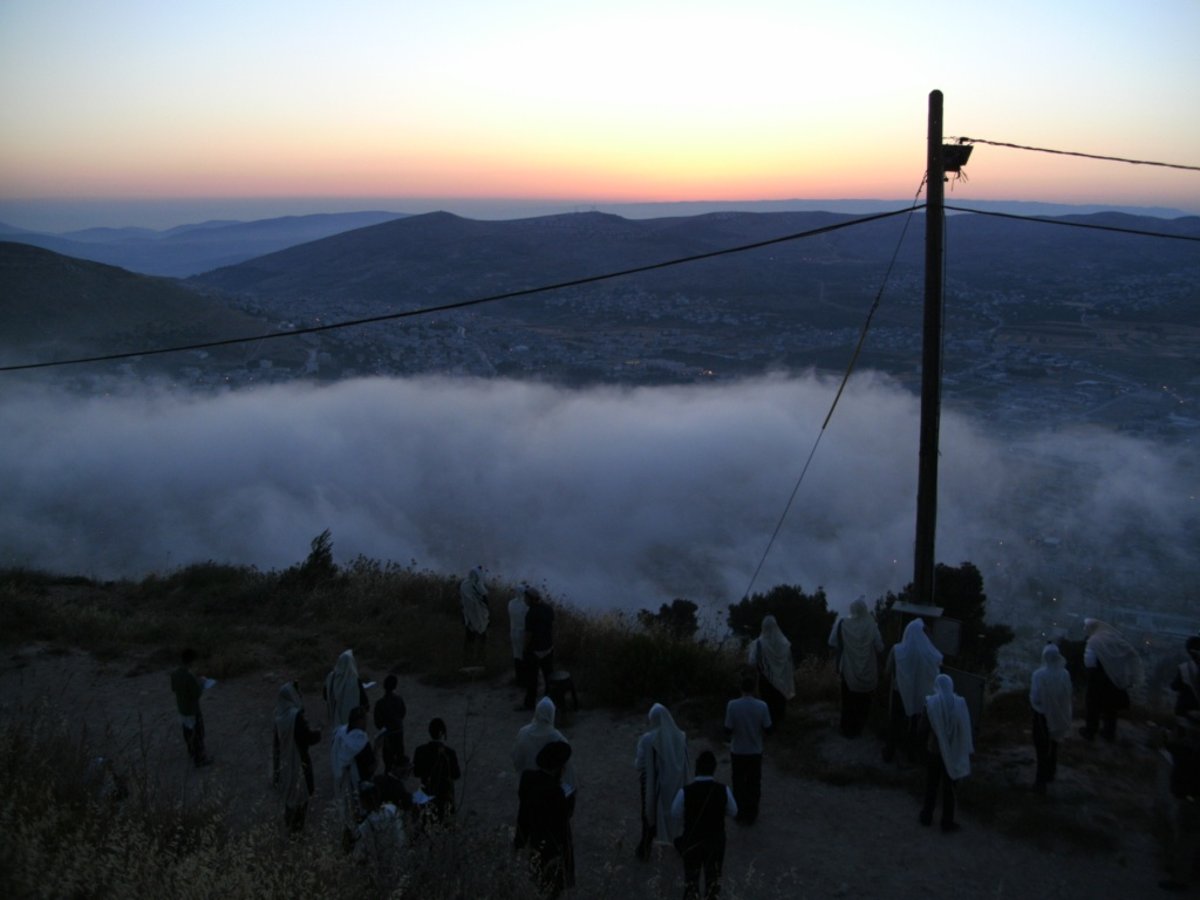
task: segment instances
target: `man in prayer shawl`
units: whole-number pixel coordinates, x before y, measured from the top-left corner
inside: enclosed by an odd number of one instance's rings
[[[369,701],[359,676],[352,649],[347,649],[340,654],[333,669],[327,676],[324,683],[323,695],[327,705],[328,720],[331,727],[347,725],[350,712],[357,707],[369,708]]]
[[[1056,644],[1048,643],[1042,651],[1042,666],[1032,674],[1029,698],[1033,712],[1032,733],[1037,761],[1034,788],[1037,793],[1045,793],[1047,784],[1055,779],[1057,763],[1058,744],[1069,732],[1072,719],[1072,685],[1065,660]]]
[[[670,713],[665,706],[655,703],[649,711],[650,730],[641,736],[636,746],[635,763],[641,786],[641,812],[642,832],[636,851],[637,858],[644,861],[649,859],[651,844],[657,836],[672,844],[679,835],[679,826],[670,815],[671,803],[686,781],[688,768],[687,739],[685,733],[677,727]]]
[[[464,626],[464,665],[483,665],[486,654],[486,635],[490,619],[490,610],[488,602],[488,591],[484,578],[483,566],[476,566],[470,570],[467,577],[460,583],[460,600]]]
[[[365,865],[370,875],[373,887],[385,896],[399,886],[402,868],[402,859],[407,841],[402,817],[394,805],[383,801],[381,792],[375,784],[368,781],[361,784],[359,797],[365,816],[355,829],[354,844],[354,859]]]
[[[196,652],[189,648],[182,651],[181,658],[181,666],[172,672],[170,679],[171,689],[175,695],[180,722],[186,747],[195,767],[199,768],[208,765],[213,761],[205,752],[205,727],[200,704],[200,700],[205,688],[205,679],[192,673],[191,668],[196,658]]]
[[[1170,685],[1176,696],[1174,715],[1182,720],[1189,712],[1200,710],[1200,636],[1192,636],[1187,639],[1185,646],[1187,661],[1179,665],[1178,670]]]
[[[840,730],[844,737],[855,738],[861,734],[869,716],[871,701],[878,684],[879,660],[884,648],[883,641],[877,623],[868,608],[865,596],[861,595],[850,604],[849,615],[839,618],[831,631],[828,644],[835,651],[835,666],[840,676],[841,696]]]
[[[766,615],[761,623],[760,636],[749,646],[749,663],[755,670],[758,676],[758,692],[762,700],[767,703],[773,723],[777,726],[784,720],[787,701],[795,696],[795,669],[790,642],[783,633],[773,615]]]
[[[934,647],[927,634],[924,621],[917,617],[906,626],[901,641],[891,649],[886,666],[891,676],[890,710],[889,725],[883,755],[885,761],[892,761],[898,746],[905,745],[910,757],[914,756],[912,743],[918,733],[918,725],[925,708],[924,699],[932,690],[942,662],[942,654]]]
[[[537,755],[535,768],[524,771],[519,784],[518,847],[529,846],[531,853],[530,864],[534,879],[546,898],[557,898],[564,889],[575,885],[573,842],[570,823],[573,807],[567,795],[568,786],[563,782],[564,771],[571,757],[571,746],[564,741],[552,741],[541,748]]]
[[[289,831],[295,833],[303,830],[309,799],[314,791],[314,777],[309,748],[320,740],[320,731],[310,729],[306,720],[298,684],[294,681],[283,684],[279,690],[274,719],[275,740],[279,765],[279,786],[283,795],[285,825]]]
[[[671,813],[681,833],[677,844],[683,861],[685,885],[684,900],[696,900],[699,896],[699,884],[702,871],[705,879],[705,895],[708,900],[714,900],[719,895],[720,881],[725,851],[725,817],[737,817],[738,807],[731,790],[714,779],[717,764],[715,754],[705,749],[697,758],[695,779],[677,792],[672,803]]]
[[[931,826],[940,786],[943,794],[941,826],[943,832],[957,831],[962,827],[955,822],[955,783],[970,774],[970,756],[973,752],[972,726],[966,701],[954,692],[953,682],[949,675],[939,673],[934,682],[934,693],[925,698],[925,708],[930,730],[925,802],[918,820],[922,825]]]
[[[568,743],[567,739],[555,727],[556,708],[551,698],[543,697],[536,705],[531,722],[519,729],[512,753],[514,771],[519,775],[537,768],[537,756],[545,745],[556,742]],[[568,799],[573,812],[575,801],[577,782],[573,761],[568,760],[561,780],[568,791]],[[523,847],[524,836],[520,833],[519,821],[516,844]]]
[[[338,726],[333,732],[331,740],[331,769],[335,795],[341,812],[343,823],[343,847],[348,853],[352,846],[353,836],[359,820],[359,792],[362,781],[371,779],[363,777],[365,768],[360,757],[371,752],[370,743],[366,730],[366,710],[360,706],[351,709],[347,724]]]
[[[1093,740],[1098,731],[1105,740],[1115,741],[1118,710],[1130,707],[1129,691],[1143,680],[1143,663],[1135,648],[1112,626],[1098,619],[1090,618],[1084,620],[1084,633],[1087,638],[1084,654],[1084,664],[1088,674],[1087,690],[1085,704],[1085,726],[1079,730],[1084,739]]]
[[[526,679],[524,667],[525,643],[525,620],[528,610],[526,595],[528,586],[523,583],[518,586],[517,591],[510,600],[507,607],[510,630],[510,637],[513,659],[515,683],[523,688],[526,684]]]

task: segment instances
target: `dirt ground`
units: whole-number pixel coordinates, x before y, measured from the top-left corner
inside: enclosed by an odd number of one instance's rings
[[[1086,762],[1097,753],[1123,755],[1131,768],[1163,767],[1162,758],[1135,738],[1113,746],[1070,740],[1063,745],[1059,779],[1042,803],[1101,825],[1114,836],[1117,850],[1100,853],[1003,833],[974,815],[971,777],[959,786],[961,832],[949,835],[917,825],[918,800],[911,787],[890,786],[883,778],[842,785],[782,772],[771,756],[783,751],[768,742],[764,761],[762,810],[758,822],[749,828],[730,823],[726,861],[727,897],[1067,898],[1132,897],[1155,892],[1162,873],[1162,848],[1141,815],[1137,829],[1126,828],[1128,803],[1154,804],[1155,797],[1114,797],[1108,785],[1099,785]],[[290,673],[273,669],[219,683],[203,700],[212,766],[198,771],[188,765],[165,670],[147,671],[135,661],[100,662],[84,654],[52,654],[32,646],[6,654],[0,666],[0,719],[81,709],[94,744],[121,768],[144,764],[187,803],[202,795],[226,798],[237,815],[273,816],[279,803],[270,783],[271,720],[277,689]],[[574,820],[578,883],[571,896],[679,897],[683,893],[680,867],[674,851],[664,845],[648,864],[633,859],[639,829],[637,779],[632,765],[636,740],[645,728],[645,715],[584,708],[559,723],[574,749],[580,796]],[[501,831],[515,818],[517,778],[509,763],[513,739],[530,714],[514,710],[520,694],[506,679],[482,680],[454,688],[433,687],[401,675],[399,692],[407,704],[406,741],[409,751],[424,740],[428,719],[442,716],[465,771],[459,786],[459,814]],[[995,752],[982,745],[976,754],[977,779],[1027,793],[1032,776],[1032,748],[1015,743]],[[889,774],[873,738],[848,741],[822,725],[820,754]],[[327,730],[313,753],[318,788],[309,819],[330,801]],[[689,741],[691,759],[708,746],[719,754],[718,779],[729,783],[729,748],[700,736]],[[324,725],[324,703],[310,695],[306,704],[311,723]],[[373,677],[386,671],[362,660],[359,667]]]

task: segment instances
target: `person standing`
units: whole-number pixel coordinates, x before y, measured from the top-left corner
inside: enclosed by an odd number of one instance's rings
[[[785,717],[787,701],[795,697],[795,671],[790,642],[780,628],[775,617],[769,614],[763,618],[759,636],[749,647],[748,661],[758,675],[758,693],[767,704],[774,724],[778,726]]]
[[[1089,618],[1084,620],[1084,633],[1087,638],[1084,654],[1084,664],[1088,676],[1085,706],[1085,724],[1079,733],[1087,740],[1092,741],[1098,732],[1107,741],[1115,741],[1118,712],[1130,706],[1129,691],[1143,680],[1143,663],[1135,648],[1112,625],[1097,619]]]
[[[526,692],[523,708],[532,711],[538,692],[538,676],[540,672],[547,691],[553,671],[554,659],[554,610],[541,596],[537,590],[530,588],[525,592],[528,608],[525,619],[525,644],[524,663],[526,678]]]
[[[486,637],[490,619],[490,610],[483,566],[476,566],[470,570],[467,577],[460,583],[460,603],[464,626],[464,665],[483,665],[486,657]]]
[[[323,693],[326,702],[329,725],[334,728],[347,725],[351,711],[357,707],[368,709],[370,704],[359,675],[352,649],[347,649],[340,654],[334,667],[325,679]]]
[[[401,770],[407,762],[406,758],[403,727],[406,714],[406,706],[402,698],[395,693],[398,682],[396,674],[389,674],[384,680],[384,695],[375,705],[373,714],[375,727],[382,744],[381,748],[385,772],[393,772]]]
[[[535,768],[525,770],[520,778],[517,838],[518,849],[528,846],[530,850],[530,864],[534,879],[544,897],[555,898],[575,883],[573,840],[570,821],[574,809],[569,799],[570,786],[563,783],[563,773],[571,758],[571,746],[564,741],[552,741],[541,748],[537,755]]]
[[[648,717],[650,728],[638,741],[635,758],[641,789],[641,814],[642,832],[636,851],[637,858],[644,861],[649,858],[652,843],[658,835],[672,844],[681,832],[670,814],[672,801],[686,782],[688,766],[686,734],[677,727],[666,706],[656,703],[650,709]]]
[[[447,729],[443,719],[435,718],[429,722],[428,731],[431,740],[415,749],[413,759],[413,775],[421,781],[422,789],[431,799],[428,809],[428,813],[433,822],[448,823],[455,814],[454,782],[461,778],[461,772],[455,751],[445,744]]]
[[[754,696],[756,676],[753,672],[746,672],[741,679],[741,696],[727,704],[724,726],[726,734],[730,737],[732,789],[738,811],[735,819],[740,823],[750,825],[756,821],[759,811],[761,792],[761,774],[763,751],[763,736],[774,728],[767,704]]]
[[[718,896],[726,844],[725,817],[737,817],[739,809],[731,789],[715,781],[716,757],[711,751],[705,750],[699,754],[696,763],[696,775],[693,781],[677,791],[672,804],[672,816],[681,835],[676,843],[683,861],[685,886],[684,900],[694,900],[700,896],[699,887],[702,872],[705,884],[705,897],[712,900]]]
[[[1200,710],[1200,636],[1192,636],[1187,639],[1185,646],[1187,660],[1179,665],[1178,670],[1170,685],[1176,696],[1174,716],[1185,719],[1189,712]]]
[[[941,828],[943,832],[957,831],[961,827],[955,820],[955,784],[970,773],[970,756],[973,752],[972,726],[965,700],[954,692],[952,679],[947,674],[938,674],[934,683],[934,693],[925,698],[925,707],[930,731],[928,743],[927,776],[924,804],[919,817],[920,824],[931,826],[939,790],[942,794]]]
[[[839,675],[841,694],[840,732],[847,738],[855,738],[861,734],[869,717],[871,701],[878,684],[879,660],[884,648],[882,637],[875,619],[870,613],[864,596],[860,596],[850,604],[849,615],[839,618],[831,631],[828,643],[835,653],[835,667]]]
[[[907,624],[900,643],[892,647],[886,666],[891,675],[889,723],[883,754],[884,761],[892,761],[898,746],[905,746],[910,756],[914,755],[913,741],[917,738],[920,718],[924,711],[924,698],[933,691],[935,679],[939,672],[943,657],[928,637],[924,620],[917,618]]]
[[[528,588],[526,584],[522,583],[508,603],[508,611],[515,683],[522,687],[526,685],[526,678],[524,670],[525,638],[525,620],[528,609],[526,597]]]
[[[366,730],[366,710],[362,707],[355,707],[350,710],[347,723],[334,729],[331,739],[331,770],[334,790],[343,820],[343,849],[349,852],[352,847],[354,834],[358,823],[360,783],[370,780],[374,772],[374,756]]]
[[[1036,757],[1036,771],[1033,789],[1039,793],[1045,793],[1047,784],[1055,779],[1057,766],[1058,744],[1069,732],[1072,719],[1072,683],[1064,659],[1057,645],[1049,643],[1042,649],[1042,666],[1032,674],[1029,698],[1033,714],[1032,733]]]
[[[1170,790],[1176,801],[1172,845],[1168,854],[1169,878],[1158,883],[1161,889],[1176,892],[1188,891],[1200,843],[1200,712],[1192,711],[1183,717],[1178,729],[1167,737],[1166,748],[1171,757]]]
[[[279,785],[283,794],[285,824],[289,832],[296,833],[303,830],[309,800],[314,792],[314,777],[309,748],[320,741],[320,731],[311,729],[306,720],[298,684],[293,681],[282,685],[279,690],[274,719],[276,744],[279,762]]]
[[[196,659],[196,652],[189,647],[181,652],[181,666],[172,672],[170,679],[171,688],[176,698],[177,709],[188,754],[197,768],[211,764],[213,760],[205,751],[205,730],[200,701],[208,680],[193,673],[192,668]]]

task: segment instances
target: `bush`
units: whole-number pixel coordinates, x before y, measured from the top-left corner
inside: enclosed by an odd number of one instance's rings
[[[669,604],[662,604],[658,613],[652,613],[648,610],[638,611],[638,622],[647,629],[660,629],[676,640],[693,639],[698,629],[697,604],[686,599],[676,598]]]
[[[797,662],[809,655],[825,657],[828,637],[837,615],[828,609],[826,595],[820,587],[811,595],[805,593],[800,586],[778,585],[765,594],[755,594],[729,606],[728,626],[735,635],[747,641],[758,638],[765,615],[774,615],[783,633],[791,642],[793,659]]]

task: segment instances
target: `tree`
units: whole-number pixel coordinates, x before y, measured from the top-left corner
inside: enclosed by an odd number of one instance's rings
[[[637,615],[638,621],[643,627],[660,630],[677,640],[691,640],[698,631],[697,604],[682,598],[676,598],[669,604],[662,604],[658,613],[652,613],[648,610],[640,610]]]
[[[781,629],[791,642],[793,659],[798,662],[807,654],[823,655],[826,650],[828,636],[837,615],[828,610],[826,596],[822,587],[818,587],[815,593],[809,595],[798,585],[778,585],[765,594],[755,594],[729,606],[728,626],[735,635],[747,640],[758,638],[765,615],[774,615]]]
[[[1002,623],[987,624],[985,620],[987,598],[984,592],[982,572],[970,562],[963,562],[959,567],[953,567],[940,563],[935,566],[934,579],[934,596],[942,606],[945,616],[961,622],[960,652],[953,660],[955,666],[987,677],[994,672],[1000,647],[1012,641],[1015,635],[1010,627]],[[913,585],[909,583],[898,596],[889,592],[884,602],[884,609],[890,609],[898,601],[917,603]]]
[[[331,531],[327,528],[310,542],[310,552],[304,562],[287,570],[281,578],[281,585],[294,586],[309,590],[332,581],[338,577],[338,569],[333,560]]]

